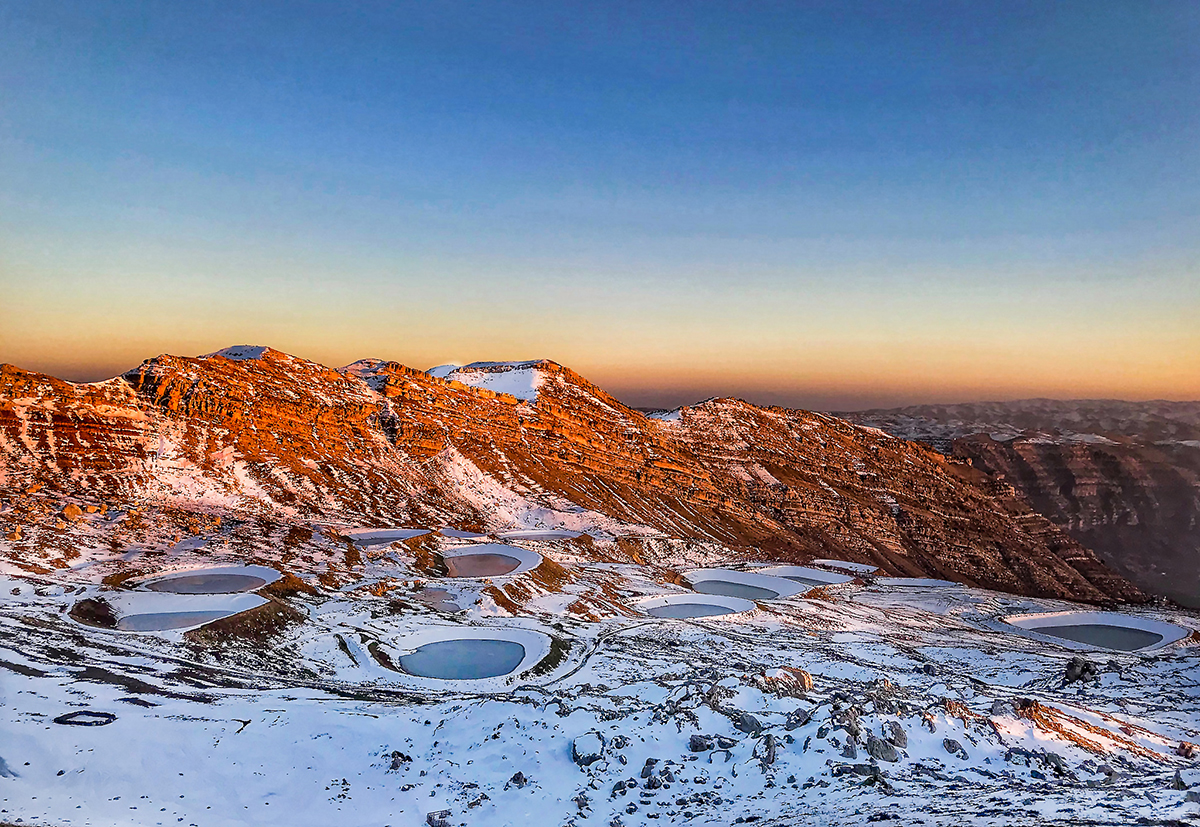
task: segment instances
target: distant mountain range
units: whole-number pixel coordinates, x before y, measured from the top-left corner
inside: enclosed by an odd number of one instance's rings
[[[950,457],[961,459],[1012,487],[1045,516],[1142,589],[1200,609],[1200,402],[1085,400],[1064,401],[1035,399],[1007,402],[920,406],[839,414],[848,420],[931,445]]]
[[[336,370],[264,347],[234,347],[198,359],[159,355],[117,379],[78,385],[10,366],[0,368],[0,560],[30,570],[69,566],[83,548],[109,547],[114,555],[178,542],[221,519],[239,522],[247,555],[275,555],[279,528],[446,525],[485,532],[524,528],[562,528],[587,532],[597,543],[651,564],[664,544],[693,544],[715,559],[803,561],[830,557],[877,564],[888,573],[945,578],[1012,592],[1098,602],[1146,599],[1143,591],[1104,564],[1064,526],[1037,513],[1025,497],[981,467],[827,414],[756,406],[736,399],[716,399],[653,417],[629,408],[569,369],[550,361],[446,366],[433,374],[380,360],[364,360]],[[291,568],[317,567],[335,581],[337,563],[289,558]],[[68,506],[121,518],[71,521]],[[243,538],[261,524],[261,543]]]

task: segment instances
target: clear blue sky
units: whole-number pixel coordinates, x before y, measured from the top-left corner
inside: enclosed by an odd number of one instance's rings
[[[241,342],[267,344],[333,365],[375,355],[422,367],[446,361],[546,357],[568,364],[633,403],[666,405],[720,393],[818,408],[1033,395],[1200,397],[1200,2],[1154,2],[424,3],[9,2],[0,5],[0,360],[81,380],[111,375],[159,352],[198,353]]]

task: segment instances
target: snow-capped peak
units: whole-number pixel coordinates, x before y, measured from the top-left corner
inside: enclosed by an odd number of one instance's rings
[[[438,366],[425,371],[431,376],[461,383],[469,386],[511,395],[524,401],[536,401],[538,392],[545,379],[546,360],[531,360],[527,361],[500,362],[482,361],[462,366],[450,364]]]
[[[210,359],[219,356],[234,361],[262,360],[271,348],[265,346],[243,345],[235,345],[198,357],[202,359]]]

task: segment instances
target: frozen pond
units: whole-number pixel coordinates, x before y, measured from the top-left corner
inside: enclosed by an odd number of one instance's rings
[[[1000,618],[1005,622],[1019,629],[1062,641],[1069,648],[1082,648],[1093,647],[1128,652],[1133,652],[1157,649],[1186,638],[1191,630],[1144,615],[1091,611],[1070,611],[1054,613],[1017,615]]]
[[[750,600],[771,600],[796,594],[807,590],[806,586],[785,578],[763,574],[726,569],[700,569],[685,573],[684,578],[688,585],[697,593]]]
[[[816,587],[842,584],[852,582],[854,578],[847,575],[801,566],[778,566],[756,570],[756,574],[779,577],[808,586]]]
[[[501,676],[513,672],[525,658],[526,650],[522,644],[510,640],[488,639],[454,639],[429,643],[419,647],[411,653],[400,657],[399,667],[411,675],[447,680],[471,680]]]
[[[140,586],[152,591],[180,594],[229,594],[253,591],[279,579],[281,575],[278,571],[264,566],[250,565],[246,566],[232,566],[176,571],[142,580]]]
[[[450,577],[483,577],[498,576],[510,573],[519,567],[521,561],[514,557],[502,554],[490,553],[480,553],[445,558]]]
[[[373,529],[350,532],[346,535],[357,545],[365,548],[378,545],[383,545],[405,540],[429,534],[431,530],[423,528],[392,528],[388,529]]]
[[[442,556],[450,577],[465,578],[485,578],[521,573],[537,567],[542,561],[542,557],[538,553],[516,546],[498,543],[486,543],[450,548],[443,551]]]
[[[239,574],[208,574],[203,573],[168,578],[145,584],[147,588],[154,591],[188,594],[212,594],[251,591],[266,585],[267,581],[261,577]]]
[[[719,604],[683,603],[672,603],[646,609],[647,614],[654,617],[672,619],[682,619],[715,616],[730,614],[732,610]]]
[[[1144,630],[1112,625],[1090,624],[1067,624],[1059,626],[1044,626],[1037,629],[1039,633],[1091,645],[1124,651],[1135,651],[1161,642],[1165,638],[1160,634]]]
[[[128,615],[119,619],[116,628],[120,630],[142,632],[184,629],[221,619],[230,615],[230,611],[166,612]]]
[[[679,619],[715,617],[749,611],[756,609],[756,604],[750,600],[736,597],[700,594],[674,594],[645,598],[639,601],[638,605],[641,611],[650,616],[665,619]]]
[[[703,594],[718,595],[741,598],[751,600],[770,600],[780,597],[779,592],[769,589],[743,583],[714,579],[706,579],[694,583],[692,587],[696,591]]]

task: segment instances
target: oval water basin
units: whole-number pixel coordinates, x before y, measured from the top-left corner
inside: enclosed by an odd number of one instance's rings
[[[456,639],[429,643],[419,647],[409,654],[400,657],[399,665],[402,670],[414,676],[449,680],[471,680],[502,676],[510,673],[517,668],[525,657],[526,651],[524,646],[513,641],[489,639]]]
[[[154,591],[184,594],[219,594],[252,591],[268,584],[264,578],[252,575],[240,574],[220,574],[198,573],[157,580],[146,584],[146,588]]]

